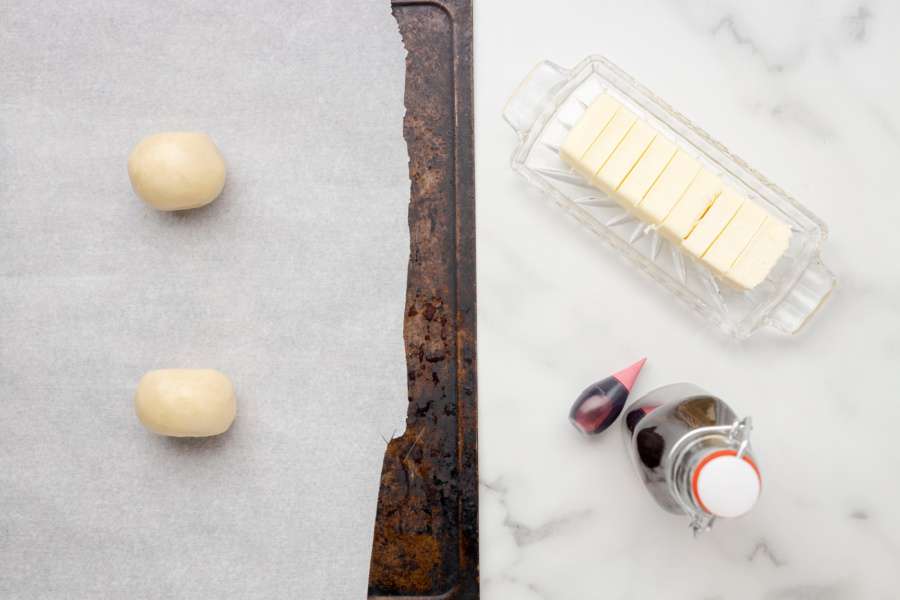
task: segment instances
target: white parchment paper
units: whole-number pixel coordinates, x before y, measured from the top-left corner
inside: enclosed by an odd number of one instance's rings
[[[138,2],[1,0],[0,5],[0,598],[362,598],[365,592],[384,439],[402,431],[407,397],[402,331],[408,247],[407,208],[409,184],[402,130],[405,52],[387,0],[265,2],[173,1]],[[157,213],[133,196],[126,173],[127,153],[144,134],[168,130],[206,130],[220,147],[230,170],[223,196],[207,208],[176,214]],[[214,367],[230,375],[238,393],[238,417],[231,431],[217,438],[190,440],[165,439],[143,430],[133,413],[133,392],[143,371],[166,367]]]

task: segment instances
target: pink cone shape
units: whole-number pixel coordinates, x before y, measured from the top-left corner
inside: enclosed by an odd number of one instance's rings
[[[632,390],[633,385],[646,361],[646,357],[645,357],[628,367],[619,371],[612,376],[622,383],[629,392]]]

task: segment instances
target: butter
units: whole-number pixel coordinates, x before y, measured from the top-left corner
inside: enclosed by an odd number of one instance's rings
[[[618,190],[618,194],[623,204],[634,207],[640,203],[672,159],[676,151],[675,145],[659,134],[652,142],[644,154],[623,181]]]
[[[664,236],[675,242],[679,242],[687,236],[700,218],[722,190],[722,183],[720,179],[705,169],[701,169],[677,203],[671,210],[662,223],[659,230]]]
[[[575,166],[576,170],[588,179],[592,179],[594,175],[600,170],[615,150],[636,121],[636,116],[624,107],[620,107],[610,121],[589,148],[579,162]]]
[[[789,246],[790,227],[769,215],[763,208],[722,183],[720,179],[611,97],[604,93],[592,103],[569,133],[560,150],[561,158],[595,186],[645,222],[654,226],[661,235],[701,262],[711,271],[735,287],[748,290],[762,282]]]
[[[679,150],[637,207],[637,214],[643,219],[655,225],[663,222],[677,203],[701,169],[699,163],[687,154]]]
[[[720,234],[703,256],[703,262],[709,266],[719,275],[725,275],[735,262],[738,257],[749,244],[768,216],[765,210],[753,202],[745,200],[731,221]]]
[[[638,120],[633,125],[606,162],[596,174],[592,182],[596,186],[610,193],[618,189],[621,184],[643,155],[657,134],[651,127],[642,121]],[[622,200],[621,196],[613,195],[618,200]]]
[[[608,94],[602,94],[590,104],[570,131],[560,148],[561,158],[569,164],[575,164],[580,160],[597,137],[607,125],[621,105]]]
[[[784,223],[773,217],[768,216],[751,241],[725,275],[726,281],[740,288],[747,290],[754,288],[763,281],[788,248],[791,235],[790,228]]]
[[[702,257],[730,222],[744,202],[744,198],[727,187],[715,200],[709,209],[682,243],[683,249],[698,259]]]

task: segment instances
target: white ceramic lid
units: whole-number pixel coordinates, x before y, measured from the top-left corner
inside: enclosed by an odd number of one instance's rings
[[[717,453],[700,462],[694,475],[694,493],[703,508],[717,517],[735,517],[745,514],[755,505],[761,490],[760,476],[754,464],[744,457],[739,458],[732,452]]]

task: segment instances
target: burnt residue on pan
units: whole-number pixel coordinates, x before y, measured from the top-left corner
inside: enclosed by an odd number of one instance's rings
[[[369,579],[369,598],[478,598],[477,412],[475,342],[475,254],[472,65],[472,18],[470,0],[405,1],[395,0],[391,3],[407,50],[404,133],[410,157],[411,200],[409,210],[411,243],[404,331],[408,371],[409,407],[405,434],[389,442],[384,459]]]

